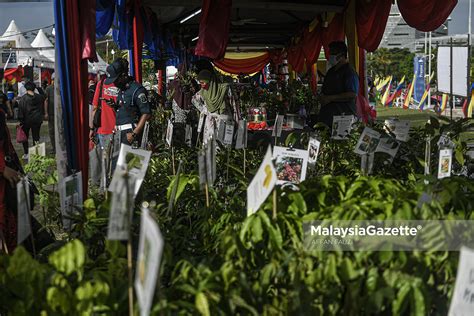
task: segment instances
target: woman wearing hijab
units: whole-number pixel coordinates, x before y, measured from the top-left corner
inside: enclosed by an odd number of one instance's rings
[[[202,114],[206,115],[206,125],[204,131],[204,143],[206,143],[209,138],[213,136],[216,128],[219,127],[220,121],[238,121],[240,117],[239,110],[234,99],[230,85],[218,82],[217,76],[209,70],[205,69],[205,70],[200,71],[197,78],[202,89],[197,93],[193,99],[193,104]]]

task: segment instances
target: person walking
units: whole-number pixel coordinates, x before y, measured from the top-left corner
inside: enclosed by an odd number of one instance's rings
[[[40,141],[40,130],[43,120],[44,98],[38,94],[34,92],[36,88],[35,84],[32,82],[28,82],[25,84],[26,94],[20,99],[19,106],[19,116],[20,124],[27,137],[27,141],[23,143],[24,154],[23,159],[28,159],[28,153],[29,145],[28,143],[29,133],[31,129],[33,140],[33,145]]]

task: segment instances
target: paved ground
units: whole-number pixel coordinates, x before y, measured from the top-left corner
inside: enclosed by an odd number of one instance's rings
[[[16,142],[16,126],[18,123],[17,121],[9,120],[7,124],[10,130],[11,135],[13,144],[17,153],[20,158],[24,154],[22,145]],[[40,134],[40,142],[45,142],[47,154],[50,154],[52,151],[52,145],[49,137],[48,126],[48,122],[44,121],[41,127]],[[32,146],[33,144],[31,132],[30,131],[29,146]]]

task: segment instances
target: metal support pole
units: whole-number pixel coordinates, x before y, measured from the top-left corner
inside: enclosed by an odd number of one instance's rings
[[[428,64],[428,79],[427,83],[430,87],[431,76],[432,70],[432,46],[431,48],[432,42],[432,32],[429,32],[429,40],[428,53],[429,57]],[[428,109],[431,108],[431,86],[428,91]]]
[[[450,41],[450,102],[450,118],[452,121],[453,117],[454,98],[453,96],[453,41],[451,36]]]

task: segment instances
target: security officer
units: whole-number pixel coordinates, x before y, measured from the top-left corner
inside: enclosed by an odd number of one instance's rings
[[[107,67],[107,77],[104,84],[114,84],[120,90],[117,97],[117,104],[112,104],[116,109],[116,128],[120,133],[121,142],[125,144],[130,144],[140,140],[139,138],[147,121],[151,116],[151,110],[145,88],[128,75],[128,61],[120,58]]]

